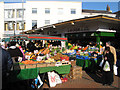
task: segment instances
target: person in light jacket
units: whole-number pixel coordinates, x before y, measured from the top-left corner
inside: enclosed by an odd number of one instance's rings
[[[109,47],[110,48],[110,52],[114,55],[114,65],[116,65],[117,59],[116,50],[113,46],[112,47],[110,42],[106,42],[106,47]]]

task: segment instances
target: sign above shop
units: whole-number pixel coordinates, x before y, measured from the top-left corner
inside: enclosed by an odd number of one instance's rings
[[[66,33],[70,33],[79,32],[88,31],[90,29],[87,27],[75,27],[77,28],[72,28],[71,30],[71,28],[66,31]]]

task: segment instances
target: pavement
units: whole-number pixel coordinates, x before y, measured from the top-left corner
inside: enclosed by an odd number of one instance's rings
[[[101,82],[102,82],[101,76],[103,75],[99,72],[95,73],[94,73],[83,71],[81,72],[83,72],[81,80],[80,78],[72,79],[68,78],[68,81],[64,83],[56,85],[54,88],[49,87],[46,83],[44,83],[42,88],[45,89],[103,89],[101,90],[106,89],[111,89],[120,90],[120,77],[114,75],[114,81],[112,85],[110,86],[103,86]],[[33,90],[31,87],[31,82],[34,80],[24,80],[26,81],[22,81],[16,82],[8,86],[8,89],[5,90]],[[37,89],[40,90],[42,89]],[[36,90],[35,88],[34,90]]]
[[[56,87],[54,87],[55,89],[58,88],[92,88],[96,89],[99,88],[103,89],[104,88],[109,89],[107,88],[115,89],[119,89],[120,90],[120,77],[114,75],[114,81],[112,85],[110,86],[103,86],[101,82],[102,82],[101,76],[100,73],[97,73],[97,74],[84,71],[83,70],[83,75],[81,79],[79,78],[75,79],[71,79],[69,78],[67,82],[60,84],[56,85]],[[43,86],[44,90],[45,89],[47,88],[52,89],[54,88],[50,88],[47,86],[49,85],[45,84]]]

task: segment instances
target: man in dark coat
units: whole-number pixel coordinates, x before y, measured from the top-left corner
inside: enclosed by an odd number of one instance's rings
[[[16,42],[10,42],[10,46],[8,50],[9,54],[10,52],[11,57],[19,57],[17,56],[23,57],[23,55],[19,48],[16,47]]]
[[[15,62],[18,62],[18,57],[23,57],[23,55],[21,51],[17,46],[16,48],[16,42],[10,42],[10,46],[8,50],[7,50],[10,54],[15,64]]]
[[[110,67],[110,71],[104,71],[103,69],[103,85],[108,84],[106,85],[111,85],[113,82],[114,81],[113,76],[113,69],[114,61],[114,57],[112,53],[110,52],[110,48],[108,47],[106,47],[104,58],[104,61],[102,66],[103,68],[107,60],[108,62]]]
[[[13,64],[13,62],[9,53],[5,50],[1,48],[1,45],[0,48],[0,63],[2,63],[2,89],[4,90],[5,86],[6,88],[7,82],[7,72],[8,74]],[[1,66],[0,68],[1,70]]]

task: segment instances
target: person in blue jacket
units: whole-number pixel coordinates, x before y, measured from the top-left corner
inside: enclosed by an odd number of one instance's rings
[[[0,68],[2,71],[2,90],[4,90],[6,88],[7,84],[7,73],[9,73],[9,71],[10,71],[13,64],[12,58],[11,57],[9,53],[4,49],[0,46],[0,63],[2,63],[2,66]]]

